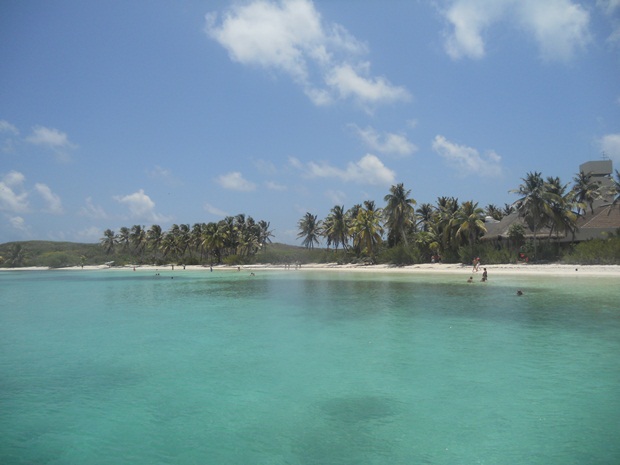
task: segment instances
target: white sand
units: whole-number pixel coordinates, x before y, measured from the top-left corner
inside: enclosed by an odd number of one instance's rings
[[[339,265],[332,263],[330,264],[303,264],[301,270],[368,272],[411,273],[431,274],[436,273],[453,273],[467,275],[481,275],[484,267],[488,270],[489,275],[538,275],[561,276],[572,276],[576,275],[620,277],[620,265],[595,265],[535,264],[518,264],[482,265],[477,273],[472,273],[472,265],[456,264],[423,264],[399,267],[387,265]],[[61,270],[90,270],[133,271],[134,265],[129,265],[109,268],[106,264],[97,266],[78,266],[65,268]],[[246,265],[240,267],[242,272],[284,270],[284,265],[268,265]],[[172,271],[172,265],[155,266],[151,265],[136,265],[136,270],[163,271]],[[210,271],[208,266],[187,265],[184,271],[182,266],[174,265],[174,273],[186,271]],[[216,271],[224,271],[237,272],[237,266],[228,266],[221,265],[212,267]],[[29,268],[0,269],[4,271],[10,270],[17,271],[40,270],[48,270],[44,267],[27,267]],[[294,271],[295,267],[291,265],[290,270]]]

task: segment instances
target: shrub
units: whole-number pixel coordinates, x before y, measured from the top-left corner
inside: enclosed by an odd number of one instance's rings
[[[615,236],[608,239],[594,239],[582,242],[573,247],[563,255],[561,261],[565,263],[576,264],[603,264],[607,265],[614,264],[620,264],[620,237]]]

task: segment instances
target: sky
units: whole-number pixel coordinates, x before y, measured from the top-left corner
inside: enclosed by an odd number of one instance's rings
[[[324,219],[335,204],[349,208],[370,199],[382,206],[392,184],[403,183],[417,203],[435,203],[440,195],[500,206],[517,200],[513,192],[527,173],[534,170],[570,183],[582,163],[607,157],[620,169],[620,0],[319,0],[169,1],[3,0],[0,4],[0,243],[19,240],[98,242],[104,230],[122,227],[206,223],[241,213],[269,222],[276,242],[299,244],[297,224],[307,211]]]

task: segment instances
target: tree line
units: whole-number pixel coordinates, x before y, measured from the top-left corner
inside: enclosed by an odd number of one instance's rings
[[[100,243],[108,255],[115,253],[128,254],[138,263],[156,263],[165,261],[189,264],[221,263],[228,257],[233,256],[242,258],[249,257],[266,248],[273,236],[269,221],[256,221],[250,216],[239,214],[235,216],[229,216],[218,222],[187,224],[174,224],[165,232],[160,225],[154,224],[147,229],[143,226],[121,227],[117,233],[110,229],[105,230]]]
[[[536,254],[537,235],[544,227],[549,229],[549,236],[572,235],[577,231],[577,219],[588,210],[592,211],[595,200],[611,197],[613,206],[620,204],[620,173],[616,169],[612,187],[609,191],[589,173],[579,173],[574,176],[572,188],[557,177],[543,177],[540,172],[528,172],[519,187],[511,191],[519,197],[513,204],[505,204],[503,208],[490,204],[482,208],[473,200],[461,202],[455,197],[438,197],[436,204],[425,203],[418,205],[402,182],[392,186],[384,198],[385,206],[380,208],[372,201],[365,201],[346,210],[340,205],[334,206],[323,220],[308,211],[298,222],[298,237],[304,246],[311,249],[324,240],[328,249],[332,248],[337,252],[340,246],[344,252],[357,258],[374,262],[378,253],[385,253],[397,262],[413,262],[426,261],[432,256],[450,261],[462,261],[474,255],[474,250],[486,232],[485,216],[500,220],[515,210],[533,234],[534,258]],[[522,240],[526,232],[522,225],[516,223],[509,233]]]

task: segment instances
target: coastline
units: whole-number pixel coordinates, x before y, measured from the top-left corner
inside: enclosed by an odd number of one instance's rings
[[[471,265],[459,264],[419,264],[399,267],[390,265],[356,265],[352,264],[340,265],[335,263],[317,264],[302,264],[301,270],[340,271],[367,273],[372,272],[408,274],[440,274],[444,273],[468,275],[482,275],[482,268],[487,268],[490,275],[515,275],[576,276],[581,275],[595,277],[620,277],[620,265],[578,265],[556,264],[499,264],[487,265],[481,264],[478,272],[473,274]],[[53,269],[46,267],[0,268],[0,271],[87,271],[92,270],[133,271],[134,265],[127,265],[120,267],[109,267],[105,265],[91,265],[82,267],[77,266]],[[240,266],[240,270],[249,272],[264,271],[285,271],[284,265],[257,264]],[[135,265],[136,270],[145,271],[172,271],[172,265]],[[175,265],[174,272],[195,271],[202,271],[209,272],[210,268],[206,266],[196,265],[187,265],[184,270],[183,266]],[[237,266],[218,265],[213,267],[213,271],[223,271],[238,272]],[[293,266],[289,271],[296,271]]]

